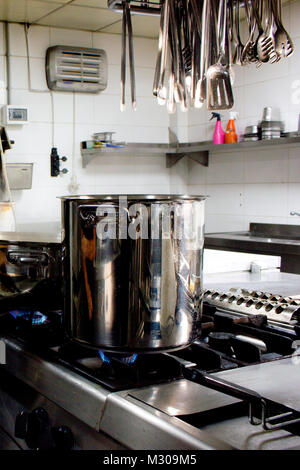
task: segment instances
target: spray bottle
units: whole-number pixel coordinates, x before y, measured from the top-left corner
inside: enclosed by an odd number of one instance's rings
[[[222,128],[221,119],[221,115],[218,113],[213,112],[211,120],[215,119],[216,118],[217,120],[215,129],[213,137],[213,144],[217,145],[224,144],[225,142],[225,133]]]
[[[234,121],[236,120],[238,113],[236,112],[230,112],[230,118],[227,127],[225,138],[225,143],[228,144],[237,143],[238,141],[238,137],[236,132],[235,123]]]

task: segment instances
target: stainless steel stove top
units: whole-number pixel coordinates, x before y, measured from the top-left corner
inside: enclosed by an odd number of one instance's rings
[[[5,370],[21,381],[28,385],[40,395],[46,397],[50,402],[54,402],[59,410],[63,410],[98,433],[99,441],[97,448],[101,447],[103,435],[109,436],[115,449],[117,441],[119,448],[142,449],[210,449],[218,448],[226,449],[231,447],[208,435],[173,416],[166,413],[133,396],[136,389],[119,392],[111,392],[58,364],[54,364],[44,359],[23,349],[17,341],[2,337],[6,344],[7,350],[7,363]],[[8,433],[14,435],[14,421],[13,417],[8,418],[1,414],[9,411],[6,405],[2,402],[0,409],[0,422],[11,422]],[[198,395],[201,402],[201,386],[185,380],[179,380],[178,384],[194,391],[194,396]],[[80,435],[75,432],[75,440],[80,441]],[[221,393],[219,394],[220,404],[222,401]],[[156,389],[150,386],[149,391]],[[227,396],[224,401],[228,403]],[[21,446],[25,444],[18,441]],[[195,394],[195,389],[200,391]],[[56,416],[61,413],[56,411]],[[182,401],[179,394],[178,399]]]
[[[20,431],[15,431],[16,417],[24,411],[30,415],[43,408],[49,418],[53,430],[66,426],[73,436],[75,449],[175,449],[300,449],[299,407],[297,400],[299,387],[298,356],[294,353],[293,346],[299,335],[298,327],[286,329],[272,326],[263,318],[249,318],[243,315],[217,311],[207,306],[203,319],[203,335],[200,341],[185,350],[170,354],[139,357],[134,364],[125,364],[117,358],[112,358],[111,364],[105,366],[99,355],[70,345],[61,346],[34,344],[32,334],[29,342],[18,334],[7,334],[0,337],[6,346],[6,365],[0,366],[0,373],[6,380],[1,380],[0,393],[0,423],[5,423],[5,439],[0,437],[0,446],[7,448],[7,436],[11,436],[13,444],[21,448],[32,448],[34,441]],[[247,337],[255,337],[266,346],[264,350],[246,341]],[[248,421],[249,401],[252,405],[251,414],[253,425]],[[54,443],[46,440],[40,445],[52,447]],[[263,426],[273,429],[267,433]]]

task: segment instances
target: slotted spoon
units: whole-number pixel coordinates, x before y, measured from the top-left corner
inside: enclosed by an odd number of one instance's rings
[[[218,37],[215,39],[218,46],[218,58],[217,62],[209,67],[206,73],[207,85],[207,106],[208,110],[215,110],[230,109],[234,106],[234,101],[229,69],[229,65],[226,61],[226,53],[225,49],[226,41],[226,21],[227,17],[226,4],[225,0],[220,0],[219,6],[218,25]]]
[[[281,57],[287,57],[293,54],[294,50],[294,46],[292,40],[284,27],[282,23],[281,16],[282,18],[281,11],[281,0],[272,0],[272,7],[274,18],[275,23],[277,28],[275,35],[275,46],[277,54]]]
[[[269,62],[274,63],[278,61],[278,56],[275,47],[273,16],[271,5],[271,0],[263,0],[264,18],[265,25],[264,30],[260,37],[258,39],[257,44],[257,48],[258,56],[261,62]]]

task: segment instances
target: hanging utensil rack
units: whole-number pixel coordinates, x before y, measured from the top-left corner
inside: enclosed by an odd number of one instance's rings
[[[131,11],[136,14],[154,16],[159,16],[161,11],[161,7],[165,0],[129,0]],[[115,12],[122,13],[123,5],[122,0],[108,0],[108,8]],[[246,6],[244,0],[240,0],[239,4],[242,7]],[[283,4],[287,3],[288,0],[283,0]]]
[[[207,109],[213,111],[233,108],[234,104],[233,84],[235,75],[233,65],[243,66],[254,63],[258,67],[265,63],[275,63],[290,56],[294,51],[293,41],[282,24],[282,6],[285,0],[219,0],[213,1],[201,0],[108,0],[108,6],[111,10],[123,13],[123,26],[126,11],[136,14],[160,16],[158,50],[152,91],[159,105],[166,105],[169,113],[175,113],[177,108],[186,111],[190,108],[201,108],[206,101]],[[125,42],[123,33],[121,89],[122,91],[121,110],[125,110]],[[249,32],[242,35],[241,23],[246,17],[246,28]],[[136,108],[136,100],[132,98],[132,107]],[[133,77],[130,86],[136,86]]]

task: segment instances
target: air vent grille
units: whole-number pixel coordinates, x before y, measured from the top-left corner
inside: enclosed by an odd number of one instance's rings
[[[48,49],[46,59],[46,71],[48,87],[53,90],[86,92],[97,93],[104,90],[107,85],[107,57],[104,50],[87,48],[64,46],[56,46]]]

